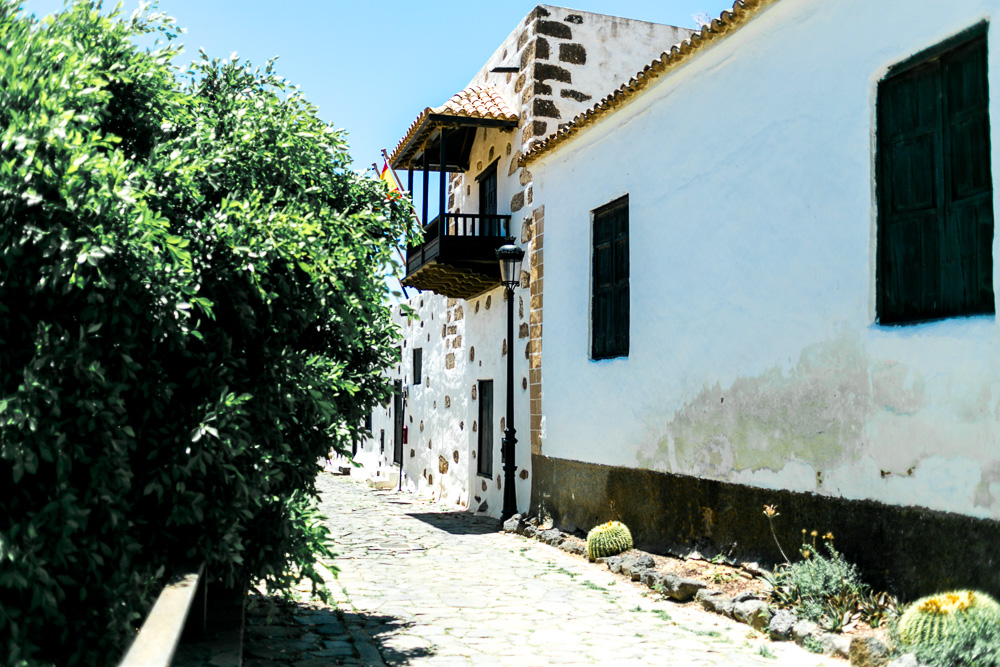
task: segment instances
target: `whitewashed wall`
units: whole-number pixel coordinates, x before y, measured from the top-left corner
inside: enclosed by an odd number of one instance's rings
[[[1000,518],[1000,334],[994,317],[968,317],[904,327],[879,327],[875,321],[874,109],[877,83],[890,66],[996,14],[997,0],[927,0],[918,9],[903,0],[780,0],[744,27],[664,77],[624,107],[529,166],[534,175],[535,199],[546,206],[546,289],[543,352],[546,430],[544,456],[675,472],[732,482],[953,511],[979,517]],[[589,360],[591,211],[627,193],[630,201],[631,347],[628,359]],[[1000,72],[999,34],[989,28],[989,72]],[[992,128],[1000,127],[1000,92],[991,75]],[[1000,168],[1000,139],[992,142],[994,179]],[[994,292],[1000,292],[1000,261],[994,261]]]
[[[500,287],[469,301],[453,300],[427,292],[409,298],[420,319],[410,321],[395,313],[403,337],[402,364],[388,373],[392,379],[402,379],[409,393],[404,412],[409,439],[403,450],[403,488],[499,516],[502,505],[503,472],[500,457],[506,409],[506,311],[504,290]],[[480,128],[472,148],[469,171],[448,179],[448,210],[477,214],[479,205],[477,175],[498,159],[498,214],[512,214],[511,231],[525,252],[524,277],[530,282],[530,259],[534,241],[531,227],[533,200],[530,174],[515,164],[527,144],[544,136],[522,129],[538,121],[545,124],[545,133],[555,132],[557,123],[569,119],[690,33],[678,28],[542,5],[528,15],[497,49],[468,85],[492,85],[518,111],[522,126],[512,132]],[[524,286],[516,291],[514,332],[516,457],[518,510],[527,511],[530,499],[531,455],[527,349],[529,337],[529,290]],[[391,409],[379,409],[373,413],[372,438],[361,444],[355,460],[362,465],[352,473],[361,478],[392,479],[393,419]],[[493,468],[490,480],[477,475],[478,404],[472,390],[480,380],[494,380]],[[423,380],[418,386],[412,376],[412,348],[423,348]],[[558,117],[536,115],[535,100],[539,94],[553,101]],[[545,78],[549,93],[537,93],[531,83],[556,71],[569,81]],[[490,72],[497,66],[520,66],[520,74]],[[385,433],[385,451],[379,449],[382,429]],[[575,91],[576,97],[563,95],[563,91]],[[432,107],[443,101],[428,100]]]

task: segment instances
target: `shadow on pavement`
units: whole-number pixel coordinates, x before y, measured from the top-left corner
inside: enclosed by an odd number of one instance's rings
[[[433,647],[414,645],[407,646],[405,641],[394,640],[396,635],[412,626],[412,621],[386,614],[364,614],[327,607],[317,602],[296,602],[273,598],[267,599],[258,598],[258,604],[247,612],[243,657],[243,667],[273,667],[277,666],[316,667],[331,665],[404,665],[435,654]]]
[[[457,535],[477,535],[498,532],[502,526],[499,520],[491,517],[476,516],[461,512],[434,512],[420,513],[414,512],[406,515],[417,519],[446,532]]]

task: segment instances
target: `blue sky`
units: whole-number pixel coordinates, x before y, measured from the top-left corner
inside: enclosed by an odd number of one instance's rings
[[[462,2],[451,0],[422,0],[369,2],[354,0],[161,0],[158,8],[176,19],[188,31],[180,40],[185,46],[184,62],[195,59],[199,46],[212,57],[227,58],[231,52],[262,66],[270,57],[278,56],[277,72],[300,87],[325,121],[347,130],[356,170],[379,160],[381,148],[392,149],[418,114],[427,106],[438,106],[464,87],[507,35],[537,3],[528,1]],[[702,12],[714,17],[733,4],[722,0],[574,0],[567,5],[583,10],[693,28],[694,14]],[[42,16],[62,9],[63,0],[24,0],[25,11]],[[125,0],[126,15],[138,5],[137,0]]]

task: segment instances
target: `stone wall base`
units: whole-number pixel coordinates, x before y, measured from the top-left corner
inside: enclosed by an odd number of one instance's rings
[[[773,524],[786,555],[795,560],[805,529],[807,541],[812,542],[811,530],[821,535],[832,531],[836,548],[861,568],[865,581],[878,590],[887,590],[905,600],[950,589],[975,588],[1000,598],[1000,522],[913,507],[903,507],[865,500],[848,500],[809,493],[774,490],[639,469],[599,465],[532,454],[532,512],[552,519],[556,527],[585,530],[611,519],[620,520],[630,527],[638,549],[685,557],[696,552],[707,558],[720,553],[734,559],[772,565],[783,560],[763,514],[764,504],[776,506],[779,513]]]

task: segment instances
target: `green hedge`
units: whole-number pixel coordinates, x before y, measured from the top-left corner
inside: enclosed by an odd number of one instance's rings
[[[0,546],[0,664],[107,664],[115,662],[173,566],[203,560],[230,584],[265,581],[272,590],[287,590],[301,574],[319,580],[312,563],[329,548],[314,509],[316,461],[331,448],[347,451],[371,407],[390,395],[380,370],[399,359],[382,278],[397,238],[415,232],[403,203],[387,201],[382,184],[352,172],[344,136],[322,122],[300,93],[273,73],[236,61],[201,60],[182,71],[174,65],[176,27],[163,15],[140,13],[129,19],[80,1],[45,23],[23,15],[12,0],[0,0]]]

